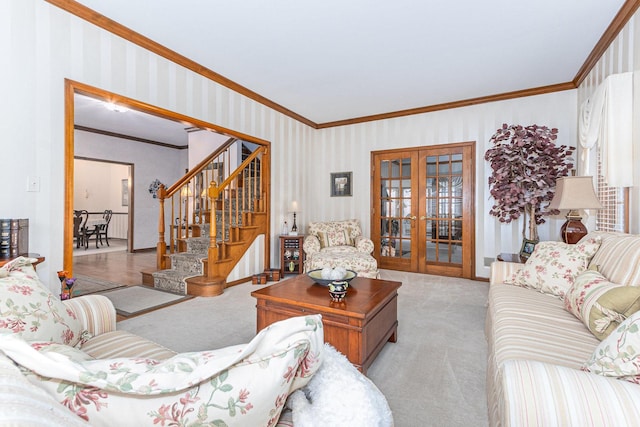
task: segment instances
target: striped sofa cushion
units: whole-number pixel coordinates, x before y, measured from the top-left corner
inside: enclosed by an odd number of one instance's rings
[[[500,401],[501,413],[500,418],[506,426],[614,426],[618,427],[637,426],[640,421],[640,386],[624,381],[615,381],[596,375],[569,368],[534,361],[520,360],[505,361],[502,370],[502,381]]]
[[[66,307],[73,310],[84,329],[88,331],[93,337],[107,332],[116,331],[116,311],[111,301],[106,297],[102,295],[92,294],[63,301]]]
[[[490,306],[488,310],[493,320],[488,338],[493,345],[497,365],[500,366],[506,359],[531,359],[565,366],[576,369],[580,368],[600,342],[577,318],[564,309],[563,301],[555,297],[512,285],[498,284],[491,286],[489,296]]]
[[[602,236],[602,242],[599,249],[591,260],[590,266],[597,266],[598,270],[611,282],[630,286],[640,286],[640,235],[633,235],[621,233],[603,232],[596,231],[588,234],[583,240],[589,237],[598,235]]]
[[[123,357],[130,358],[146,358],[160,360],[167,359],[173,357],[176,353],[160,345],[126,331],[121,330],[119,331],[108,332],[92,338],[82,345],[81,349],[91,356],[97,359],[107,359]]]
[[[502,395],[502,370],[505,363],[513,359],[528,359],[566,366],[572,369],[579,369],[589,357],[599,342],[578,319],[564,309],[562,300],[554,296],[543,294],[530,289],[495,282],[492,276],[485,329],[488,344],[487,383],[487,396],[490,425],[495,426],[502,425],[503,400]],[[505,265],[510,263],[495,262],[492,266],[492,273],[508,273],[517,267]]]

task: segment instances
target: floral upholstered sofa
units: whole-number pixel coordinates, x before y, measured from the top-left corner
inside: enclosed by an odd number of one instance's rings
[[[379,273],[376,259],[371,255],[374,249],[373,242],[362,235],[360,221],[356,219],[322,222],[311,222],[308,226],[308,231],[305,237],[303,247],[306,257],[304,264],[305,273],[317,269],[342,267],[356,272],[358,276],[370,278],[379,278]]]
[[[553,242],[539,243],[525,264],[498,262],[492,263],[486,327],[488,345],[487,390],[490,426],[640,426],[640,236],[620,233],[591,232],[575,245]]]
[[[62,302],[40,282],[28,258],[19,258],[0,269],[0,425],[98,426],[189,425],[292,426],[291,418],[280,419],[288,395],[308,384],[321,363],[323,355],[323,326],[319,315],[292,318],[272,325],[262,331],[249,343],[216,350],[178,354],[150,341],[125,331],[116,330],[115,308],[105,296],[87,295]]]

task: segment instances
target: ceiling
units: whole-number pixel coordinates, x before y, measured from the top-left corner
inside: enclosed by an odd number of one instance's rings
[[[134,110],[129,110],[125,112],[108,109],[109,103],[90,97],[75,93],[74,98],[74,125],[93,132],[105,132],[147,140],[157,144],[166,144],[174,146],[183,147],[188,144],[188,133],[186,129],[191,127],[190,125]]]
[[[394,0],[328,0],[313,3],[303,0],[245,0],[241,1],[165,0],[77,0],[82,4],[266,99],[316,124],[328,123],[572,82],[625,1],[621,0],[490,0],[480,1]]]

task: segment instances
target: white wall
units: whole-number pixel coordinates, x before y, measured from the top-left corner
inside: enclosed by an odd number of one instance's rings
[[[0,168],[0,178],[7,183],[0,191],[3,216],[30,219],[30,249],[45,256],[47,260],[37,268],[41,278],[55,290],[59,286],[55,272],[63,267],[64,180],[64,78],[84,83],[227,128],[273,142],[272,148],[273,170],[282,170],[286,164],[287,177],[303,175],[306,150],[312,139],[313,129],[219,85],[88,23],[41,0],[5,0],[0,3],[0,89],[4,99],[0,106],[0,134],[6,167]],[[290,200],[291,191],[303,191],[298,187],[292,187],[282,175],[274,174],[272,182],[273,204],[278,206]],[[162,177],[155,171],[140,172],[135,191],[136,197],[148,196],[147,188],[151,180]],[[126,162],[133,153],[123,151],[115,143],[104,148],[103,156]],[[26,192],[28,176],[41,177],[40,192]],[[147,226],[155,230],[158,226],[154,220],[135,225],[137,231]],[[279,220],[272,219],[271,229],[280,232]],[[157,210],[149,209],[150,218],[157,218]],[[272,238],[271,249],[274,254],[278,243]],[[138,155],[153,156],[150,151],[141,151]],[[77,147],[75,155],[88,156]],[[187,160],[177,168],[184,171]],[[136,217],[143,216],[136,205]],[[141,246],[148,247],[150,242],[139,242]],[[255,256],[247,262],[255,263]],[[255,265],[255,272],[263,266]]]
[[[488,194],[489,165],[484,159],[484,154],[490,146],[489,139],[503,123],[528,125],[533,124],[559,128],[558,143],[576,146],[576,90],[561,92],[411,116],[322,130],[318,132],[315,144],[308,157],[315,160],[307,163],[307,172],[304,177],[304,185],[309,188],[304,194],[301,212],[298,218],[305,224],[310,220],[324,220],[342,218],[359,218],[363,224],[364,231],[368,236],[370,229],[370,151],[402,147],[412,147],[471,141],[476,141],[476,274],[481,277],[488,277],[488,268],[485,264],[501,252],[519,252],[522,241],[521,222],[503,225],[488,215],[492,202]],[[329,172],[353,171],[353,197],[330,198]],[[563,217],[561,221],[553,219],[539,228],[541,239],[559,240],[559,230],[563,222]]]
[[[108,209],[117,212],[127,212],[128,206],[122,206],[121,187],[121,179],[128,179],[128,172],[129,166],[115,163],[109,163],[79,159],[75,159],[74,164],[74,210],[86,210],[90,212],[103,212]]]
[[[133,250],[152,248],[156,247],[158,239],[158,202],[148,191],[150,183],[156,178],[166,185],[172,185],[182,176],[187,165],[187,150],[181,150],[133,141],[126,139],[103,135],[90,132],[75,130],[74,152],[76,156],[109,161],[114,161],[133,164],[132,189],[130,193],[130,205],[135,211],[133,229]],[[81,181],[76,177],[76,188]],[[91,210],[105,210],[99,207]],[[117,206],[121,206],[119,197]],[[122,206],[116,211],[122,211]]]
[[[520,226],[500,226],[488,216],[487,165],[482,159],[489,137],[501,123],[542,124],[559,127],[561,142],[576,144],[576,90],[317,131],[151,53],[40,0],[5,0],[0,3],[0,92],[4,95],[0,108],[0,130],[5,168],[0,169],[0,178],[6,183],[0,191],[3,216],[30,218],[30,249],[48,257],[38,269],[43,280],[57,288],[55,272],[62,268],[62,249],[64,185],[64,79],[68,78],[272,142],[272,183],[271,249],[273,266],[277,265],[277,235],[288,204],[292,200],[301,201],[298,224],[304,226],[310,219],[359,217],[369,232],[369,154],[371,150],[475,140],[477,144],[477,210],[477,275],[487,276],[484,258],[493,258],[498,252],[519,250]],[[354,171],[354,197],[329,198],[329,173],[333,171]],[[40,192],[26,192],[26,182],[29,176],[41,177]],[[142,188],[135,188],[138,196],[145,193],[148,182],[157,177],[154,171],[137,180]],[[549,231],[541,230],[541,238],[553,237],[562,222],[550,223]],[[242,266],[243,271],[259,271],[253,256],[252,267]],[[115,145],[104,154],[116,155]],[[634,29],[628,39],[639,37]],[[619,48],[625,52],[629,45]]]
[[[223,135],[218,133],[205,130],[200,130],[196,131],[190,131],[188,134],[189,147],[188,152],[189,165],[187,166],[191,169],[198,165],[203,159],[220,147],[223,143],[229,139],[229,136]],[[233,166],[231,170],[235,169]]]

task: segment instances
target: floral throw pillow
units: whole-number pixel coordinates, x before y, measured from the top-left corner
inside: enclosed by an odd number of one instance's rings
[[[26,377],[91,425],[102,426],[275,426],[289,394],[307,384],[321,365],[323,358],[323,323],[320,315],[294,317],[275,323],[264,329],[249,343],[208,351],[182,353],[165,360],[142,358],[125,358],[82,360],[82,355],[62,346],[33,346],[12,334],[0,341],[0,349],[20,367]]]
[[[82,325],[72,310],[68,308],[47,288],[40,281],[28,258],[19,257],[16,262],[8,267],[8,276],[0,278],[0,333],[5,332],[16,334],[28,341],[49,341],[66,345],[74,346],[80,341],[82,334]]]
[[[626,286],[612,283],[599,272],[588,269],[577,276],[573,285],[565,295],[565,308],[583,322],[592,333],[600,340],[605,338],[623,321],[630,315],[640,310],[640,287],[632,286]]]
[[[619,325],[612,333],[601,342],[589,359],[582,367],[582,370],[609,377],[615,377],[635,383],[640,385],[640,366],[637,361],[640,360],[640,312],[636,312]]]
[[[348,230],[344,229],[332,231],[322,232],[318,232],[318,238],[320,242],[321,248],[340,246],[347,246],[354,245],[349,234]]]
[[[574,245],[555,241],[542,242],[537,245],[522,269],[512,275],[504,282],[537,290],[541,292],[563,298],[565,293],[570,289],[574,282],[576,276],[587,268],[591,259],[599,248],[601,241],[601,237],[595,237]]]

